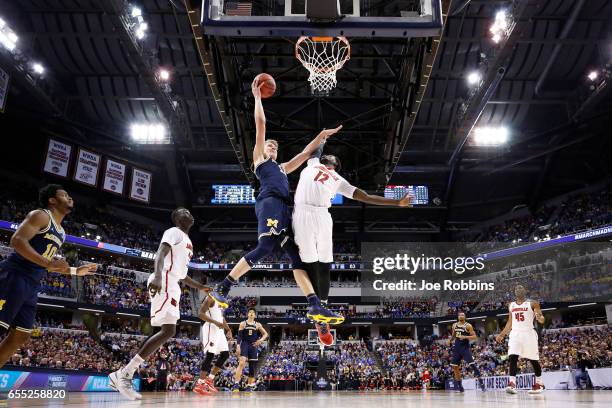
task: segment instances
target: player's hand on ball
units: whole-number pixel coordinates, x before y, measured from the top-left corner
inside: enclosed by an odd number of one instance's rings
[[[161,275],[155,275],[153,279],[149,284],[147,288],[151,295],[151,296],[155,296],[161,289],[162,282],[162,278]]]
[[[398,206],[401,207],[412,207],[414,202],[415,198],[414,196],[410,194],[406,194],[403,198],[399,200]]]
[[[69,265],[64,259],[57,257],[56,257],[51,260],[50,261],[48,265],[47,270],[51,272],[63,272],[69,270],[70,266]]]
[[[98,266],[98,265],[94,263],[89,263],[91,264],[86,264],[79,267],[77,269],[76,275],[79,276],[86,276],[93,275],[96,270],[97,270]]]
[[[260,85],[258,82],[257,77],[253,80],[252,85],[252,92],[255,99],[261,99],[261,89],[264,85],[263,81]]]

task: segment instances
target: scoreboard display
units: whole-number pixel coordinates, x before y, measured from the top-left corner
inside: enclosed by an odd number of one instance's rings
[[[384,197],[392,199],[399,199],[403,197],[407,194],[413,195],[417,199],[414,201],[414,205],[425,205],[429,204],[428,193],[428,187],[424,186],[398,185],[387,185],[384,191]]]
[[[211,201],[212,204],[218,204],[222,205],[231,204],[255,204],[255,191],[251,185],[213,185],[214,196]]]

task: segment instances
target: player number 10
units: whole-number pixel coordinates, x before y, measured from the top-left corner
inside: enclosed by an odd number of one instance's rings
[[[44,253],[41,255],[45,258],[49,260],[53,258],[53,257],[56,253],[58,249],[55,245],[54,247],[53,244],[48,244],[46,249]]]

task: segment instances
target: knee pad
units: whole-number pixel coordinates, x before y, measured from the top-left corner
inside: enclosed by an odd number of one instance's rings
[[[512,354],[511,356],[510,354],[508,358],[509,362],[509,368],[510,374],[511,376],[515,376],[517,371],[518,361],[518,355]]]
[[[316,284],[317,294],[322,301],[327,301],[329,296],[330,286],[330,263],[326,263],[318,262]]]
[[[257,245],[255,249],[254,249],[244,256],[245,259],[250,266],[252,266],[260,260],[274,251],[274,249],[277,243],[277,238],[273,236],[262,236],[259,240]]]
[[[224,351],[220,353],[215,363],[215,366],[219,368],[222,368],[224,364],[227,360],[229,357],[229,351]]]
[[[201,368],[202,371],[209,372],[212,364],[212,360],[214,359],[214,354],[209,352],[207,352],[205,358],[202,363]]]
[[[256,369],[257,361],[249,361],[248,364],[248,376],[250,377],[254,377]]]
[[[531,360],[532,365],[534,369],[534,374],[535,372],[536,377],[540,377],[542,375],[542,371],[541,366],[538,360]]]
[[[291,237],[285,236],[281,242],[281,246],[287,254],[291,260],[293,269],[305,269],[305,265],[302,261],[299,255],[299,250],[297,246]]]

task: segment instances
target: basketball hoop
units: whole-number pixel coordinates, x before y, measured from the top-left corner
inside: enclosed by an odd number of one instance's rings
[[[297,40],[295,51],[296,57],[310,73],[308,80],[314,93],[328,94],[337,84],[336,73],[350,58],[350,45],[348,40],[344,37],[310,37],[302,36]]]

